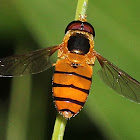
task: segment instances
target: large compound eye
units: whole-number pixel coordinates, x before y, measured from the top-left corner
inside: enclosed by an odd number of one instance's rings
[[[87,22],[77,21],[71,21],[73,22],[69,23],[65,31],[65,33],[69,30],[79,30],[88,32],[94,35],[92,36],[95,37],[95,32],[93,26]]]

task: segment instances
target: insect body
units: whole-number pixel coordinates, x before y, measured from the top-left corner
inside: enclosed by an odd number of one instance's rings
[[[65,35],[63,41],[60,45],[31,52],[21,55],[17,55],[5,58],[0,60],[0,75],[3,77],[18,76],[27,74],[31,73],[33,74],[41,72],[51,67],[50,63],[49,58],[54,52],[58,50],[58,59],[55,65],[55,71],[53,77],[53,95],[56,107],[61,114],[66,118],[70,118],[78,113],[83,106],[88,97],[89,91],[91,85],[92,75],[93,72],[92,67],[94,64],[96,57],[101,65],[101,71],[100,69],[99,74],[105,83],[120,94],[129,99],[136,102],[140,103],[140,83],[129,75],[114,65],[109,61],[103,57],[94,50],[94,40],[95,34],[94,29],[91,24],[78,20],[80,21],[74,21],[70,23],[67,27],[65,31]]]
[[[91,57],[93,54],[94,49],[92,48],[94,47],[93,36],[94,30],[92,26],[85,22],[75,21],[71,23],[70,23],[67,28],[66,34],[63,41],[63,47],[59,50],[58,55],[58,57],[63,59],[57,61],[55,68],[55,72],[53,78],[53,90],[54,100],[58,110],[62,113],[65,118],[70,118],[78,113],[81,108],[83,107],[86,100],[88,96],[92,78],[92,66],[88,65],[90,64],[94,64],[95,59],[95,56]],[[86,32],[88,28],[89,32]]]

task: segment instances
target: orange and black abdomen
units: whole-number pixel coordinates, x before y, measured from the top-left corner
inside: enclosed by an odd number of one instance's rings
[[[78,113],[80,110],[84,105],[88,96],[92,78],[92,68],[90,65],[86,64],[82,66],[74,67],[71,66],[70,62],[66,59],[60,59],[62,60],[58,60],[55,67],[55,70],[53,78],[53,93],[55,104],[59,112],[61,112],[65,118],[70,118]]]

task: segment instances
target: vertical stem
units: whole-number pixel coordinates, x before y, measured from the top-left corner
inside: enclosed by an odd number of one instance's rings
[[[53,133],[52,138],[52,140],[63,140],[63,137],[66,125],[67,121],[62,115],[58,114],[56,120]]]
[[[8,116],[7,131],[6,140],[26,140],[27,138],[28,119],[29,118],[30,100],[31,92],[32,80],[30,74],[29,76],[21,77],[14,77],[12,80],[11,98],[10,103],[10,108]],[[23,45],[18,45],[16,52],[18,52],[18,50],[22,50]]]
[[[63,137],[67,121],[62,115],[58,114],[56,118],[54,129],[52,137],[52,140],[63,140]],[[77,8],[76,11],[75,20],[77,20],[81,17],[80,16],[84,19],[86,17],[86,13],[88,2],[88,0],[78,0]]]
[[[75,20],[78,20],[79,18],[80,15],[83,19],[86,15],[86,12],[88,4],[88,0],[78,0],[77,8],[76,11]]]
[[[7,131],[7,140],[26,140],[27,138],[27,129],[29,110],[30,102],[31,80],[31,76],[28,76],[24,77],[17,77],[13,79],[12,87],[11,98],[10,110],[9,115]]]

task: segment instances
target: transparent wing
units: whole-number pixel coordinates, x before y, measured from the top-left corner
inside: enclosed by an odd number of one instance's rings
[[[19,76],[27,74],[33,74],[41,72],[51,67],[51,62],[50,64],[49,58],[56,50],[60,48],[60,46],[55,46],[53,47],[40,49],[40,50],[33,51],[25,54],[20,55],[16,55],[8,57],[1,59],[0,60],[0,76],[2,77],[6,77]]]
[[[97,53],[95,54],[102,68],[102,69],[98,71],[98,73],[104,82],[110,87],[118,93],[127,98],[133,101],[140,103],[140,82],[139,82],[131,77],[131,76],[126,73],[125,72],[114,65],[109,61],[100,55],[100,54]]]

